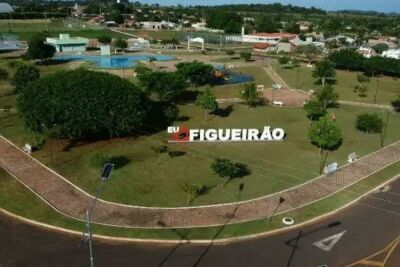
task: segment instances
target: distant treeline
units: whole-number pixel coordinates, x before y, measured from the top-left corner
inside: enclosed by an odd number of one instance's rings
[[[309,8],[290,5],[283,5],[279,3],[274,3],[272,4],[239,4],[212,6],[194,6],[194,8],[205,9],[220,10],[224,10],[224,11],[228,10],[232,12],[249,12],[282,13],[288,13],[311,14],[318,14],[325,15],[327,11],[313,7]]]
[[[366,58],[354,50],[346,49],[344,50],[336,51],[329,55],[329,60],[332,61],[337,69],[341,69],[355,71],[361,71],[369,75],[378,75],[382,74],[387,76],[400,77],[400,60],[394,59],[393,58],[377,57]]]

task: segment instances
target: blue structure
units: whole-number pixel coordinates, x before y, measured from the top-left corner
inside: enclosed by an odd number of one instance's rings
[[[135,67],[139,61],[148,61],[152,57],[156,58],[156,61],[168,61],[176,59],[174,56],[166,55],[160,55],[144,54],[142,55],[125,55],[103,56],[81,55],[62,55],[54,57],[55,60],[66,61],[85,61],[94,63],[97,67],[109,69],[118,69]]]
[[[17,50],[22,48],[22,46],[20,42],[16,36],[11,34],[5,33],[0,33],[0,51],[8,51]]]

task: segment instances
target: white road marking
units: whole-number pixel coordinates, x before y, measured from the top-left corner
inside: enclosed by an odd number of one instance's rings
[[[321,240],[314,243],[313,244],[319,248],[327,252],[329,252],[341,238],[345,233],[347,231],[345,230],[341,232]]]

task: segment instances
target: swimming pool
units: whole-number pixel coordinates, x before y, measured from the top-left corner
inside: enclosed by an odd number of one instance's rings
[[[148,61],[150,57],[154,57],[158,61],[168,61],[176,59],[174,56],[168,55],[142,54],[140,55],[114,55],[110,56],[88,55],[57,55],[52,59],[63,61],[85,61],[93,63],[98,67],[101,68],[115,69],[135,67],[139,61]]]

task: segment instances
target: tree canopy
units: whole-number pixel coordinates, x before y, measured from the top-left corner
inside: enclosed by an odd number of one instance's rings
[[[29,59],[38,60],[46,60],[50,58],[55,54],[56,50],[54,46],[45,43],[44,40],[44,36],[40,34],[39,35],[35,35],[28,43],[28,49],[25,56]]]
[[[329,78],[334,78],[336,74],[335,69],[335,64],[332,62],[328,60],[324,60],[317,63],[316,62],[315,68],[313,72],[313,77],[318,78],[321,82],[322,86],[325,86],[326,79]]]
[[[368,114],[369,113],[365,113],[357,116],[356,124],[356,128],[361,131],[364,132],[371,134],[374,133],[381,133],[383,129],[384,123],[382,118],[376,113]]]
[[[153,71],[147,68],[142,68],[144,69],[137,70],[139,83],[143,86],[143,90],[150,96],[154,96],[157,100],[162,101],[174,101],[183,93],[187,86],[185,79],[180,73],[176,72]]]
[[[17,92],[22,90],[26,85],[40,78],[40,70],[32,65],[24,64],[20,66],[19,66],[15,72],[11,82],[15,87]]]
[[[184,62],[178,63],[176,66],[178,74],[179,73],[184,77],[190,81],[194,86],[194,87],[203,85],[208,84],[212,81],[214,76],[213,75],[215,70],[213,66],[209,64],[204,64],[206,63],[195,61],[191,61],[193,62]]]
[[[218,104],[214,95],[212,92],[210,87],[207,87],[204,92],[197,97],[196,101],[196,105],[201,106],[205,113],[204,112],[205,118],[206,121],[207,119],[207,112],[214,111],[217,109],[218,109]]]
[[[140,89],[133,84],[121,78],[110,74],[79,69],[74,70],[62,71],[46,76],[28,84],[26,90],[22,90],[17,99],[17,107],[22,118],[29,129],[36,132],[42,132],[44,128],[57,127],[57,137],[64,138],[77,139],[122,136],[132,133],[142,125],[148,114],[149,101]]]
[[[206,20],[207,26],[211,28],[221,29],[225,31],[227,33],[240,33],[243,21],[242,17],[238,14],[234,12],[225,11],[214,9],[207,13]]]
[[[323,116],[319,121],[313,123],[309,132],[309,136],[311,143],[320,149],[320,175],[322,172],[328,156],[329,151],[335,150],[341,145],[342,141],[342,134],[340,129],[335,122]]]

